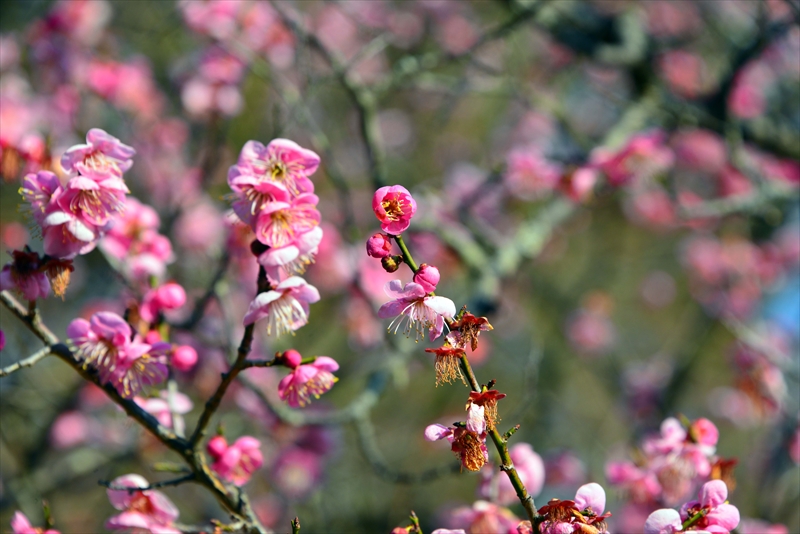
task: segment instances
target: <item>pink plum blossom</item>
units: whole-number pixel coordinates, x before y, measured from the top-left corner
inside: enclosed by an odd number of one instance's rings
[[[685,531],[699,531],[711,533],[728,534],[739,524],[740,516],[738,509],[726,502],[728,493],[726,484],[721,480],[712,480],[705,483],[699,492],[698,499],[688,502],[681,507],[680,512],[670,509],[661,509],[654,512],[649,516],[645,524],[645,534],[672,534],[679,531],[683,531],[682,524],[687,521],[701,514]]]
[[[507,186],[511,193],[524,200],[536,200],[546,195],[556,188],[561,177],[561,170],[559,166],[550,162],[535,148],[529,149],[515,149],[508,154],[506,172],[504,178]]]
[[[33,527],[27,517],[21,511],[16,511],[10,523],[13,534],[60,534],[60,532],[54,529],[45,529],[38,527]]]
[[[20,192],[23,198],[29,205],[31,214],[35,221],[41,226],[45,217],[45,211],[51,200],[55,196],[61,193],[63,189],[57,176],[53,173],[49,171],[39,171],[35,174],[31,173],[25,176]]]
[[[605,519],[611,515],[608,511],[604,515],[606,497],[603,489],[598,483],[588,483],[579,488],[573,501],[567,500],[551,499],[547,504],[538,510],[542,520],[539,526],[539,533],[544,534],[566,534],[590,532],[595,533],[604,533],[608,532]]]
[[[111,481],[111,487],[107,491],[109,501],[114,508],[123,512],[110,518],[106,522],[105,527],[112,530],[127,530],[155,532],[162,534],[180,534],[180,530],[171,525],[178,518],[179,512],[176,506],[161,491],[146,489],[133,491],[121,489],[111,489],[116,487],[133,488],[145,488],[150,485],[145,478],[135,474],[129,474],[117,478]]]
[[[252,301],[243,321],[245,326],[265,318],[267,319],[267,335],[279,336],[285,333],[294,331],[307,324],[309,313],[309,304],[319,301],[320,297],[319,293],[315,287],[310,285],[301,277],[293,276],[279,283],[273,290],[261,293]]]
[[[323,472],[322,457],[315,452],[295,447],[282,451],[278,456],[272,468],[272,477],[276,484],[285,495],[293,499],[299,499],[307,495],[317,487],[322,477]]]
[[[388,296],[395,299],[381,306],[378,312],[378,317],[383,319],[395,316],[395,334],[405,320],[406,326],[403,332],[408,336],[414,329],[417,339],[424,334],[424,330],[429,330],[429,337],[432,342],[442,334],[446,319],[452,319],[456,312],[455,305],[451,299],[439,296],[429,296],[425,290],[420,284],[412,282],[402,287],[400,280],[392,280],[385,285],[385,291]],[[391,331],[392,323],[389,328]]]
[[[598,180],[598,173],[596,169],[584,166],[576,169],[563,175],[558,187],[568,198],[575,202],[584,202],[590,197]]]
[[[411,219],[415,213],[417,208],[416,202],[410,194],[407,189],[400,185],[380,187],[373,196],[372,205],[373,210],[376,216],[381,223],[381,227],[384,232],[394,235],[399,235],[409,227]]]
[[[261,452],[259,440],[250,436],[241,436],[229,447],[224,437],[216,436],[209,441],[207,448],[209,454],[215,461],[210,467],[225,480],[239,486],[245,485],[254,472],[258,470],[263,464],[263,456]]]
[[[323,238],[323,230],[320,226],[316,226],[310,230],[299,235],[290,243],[282,247],[271,247],[263,253],[258,256],[258,261],[265,269],[270,280],[275,283],[279,283],[283,279],[289,276],[304,274],[309,265],[313,264]]]
[[[32,301],[42,298],[46,298],[50,293],[51,285],[45,272],[41,261],[37,253],[16,250],[11,252],[13,261],[5,265],[0,272],[0,290],[18,290],[26,300]]]
[[[86,254],[95,248],[97,240],[100,236],[98,228],[81,220],[74,212],[62,210],[55,202],[48,211],[42,222],[43,249],[46,254],[59,258],[70,259],[80,254]]]
[[[338,379],[332,373],[339,369],[338,363],[332,358],[325,356],[317,356],[311,364],[301,364],[302,357],[296,350],[288,350],[283,355],[286,364],[292,371],[279,382],[278,389],[279,397],[293,407],[303,407],[309,403],[311,396],[318,398],[324,393],[330,390]]]
[[[189,397],[182,393],[178,392],[172,393],[172,400],[168,391],[161,391],[158,397],[144,398],[138,397],[134,397],[134,401],[138,404],[146,411],[155,417],[161,424],[167,428],[173,428],[172,413],[182,415],[192,411],[193,404]]]
[[[312,151],[301,147],[296,143],[287,139],[274,139],[266,147],[258,141],[248,141],[242,148],[237,164],[232,167],[229,173],[229,184],[236,176],[249,176],[254,178],[259,182],[271,182],[280,186],[294,196],[298,196],[307,193],[313,193],[314,187],[309,177],[316,171],[320,163],[320,157]]]
[[[270,247],[280,248],[291,244],[301,235],[311,230],[320,223],[320,213],[315,207],[320,199],[315,195],[309,193],[297,196],[289,202],[277,201],[266,202],[256,214],[252,227],[258,240],[262,243]]]
[[[470,403],[468,410],[467,421],[463,424],[459,424],[453,427],[446,427],[440,424],[429,425],[424,432],[425,440],[434,441],[445,439],[451,444],[451,449],[463,466],[472,471],[479,471],[488,460],[488,451],[485,444],[487,433],[487,427],[485,419],[485,407]]]
[[[152,385],[166,379],[167,369],[163,359],[156,354],[150,355],[151,346],[140,341],[138,337],[131,340],[132,329],[122,318],[111,312],[98,312],[92,316],[90,321],[74,319],[67,328],[67,334],[71,342],[76,348],[76,356],[86,364],[98,369],[101,381],[111,383],[123,397],[129,398],[136,394],[146,385]]]
[[[86,139],[87,143],[83,145],[76,145],[67,150],[62,157],[61,166],[65,171],[74,175],[78,173],[95,180],[106,178],[110,175],[119,177],[132,166],[133,162],[131,158],[135,155],[135,150],[101,129],[93,128],[87,134]]]
[[[520,521],[510,510],[499,505],[482,500],[477,500],[470,506],[463,506],[450,511],[445,517],[445,522],[449,528],[445,529],[439,529],[433,532],[451,533],[455,534],[460,532],[477,533],[508,534],[517,534],[517,527]]]

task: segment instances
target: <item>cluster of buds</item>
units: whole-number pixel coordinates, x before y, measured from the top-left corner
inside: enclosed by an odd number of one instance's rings
[[[267,335],[279,335],[297,330],[308,322],[309,304],[319,300],[319,292],[299,276],[313,262],[322,238],[319,212],[316,208],[319,198],[313,193],[314,186],[309,177],[316,171],[320,162],[318,155],[287,139],[275,139],[266,146],[256,141],[248,141],[242,149],[237,163],[229,168],[228,183],[232,190],[232,207],[238,218],[254,231],[256,240],[251,247],[274,289],[259,294],[251,304],[244,320],[245,326],[263,318],[268,318]]]

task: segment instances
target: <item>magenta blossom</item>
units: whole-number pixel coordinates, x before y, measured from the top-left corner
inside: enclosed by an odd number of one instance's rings
[[[455,305],[451,299],[439,296],[428,296],[427,292],[420,284],[412,282],[402,287],[400,280],[392,280],[386,284],[384,289],[387,295],[395,299],[381,306],[378,312],[378,317],[383,319],[391,317],[396,317],[389,329],[395,324],[395,334],[405,320],[407,324],[403,332],[408,336],[414,329],[417,339],[423,335],[425,329],[429,330],[429,337],[432,342],[441,335],[444,329],[445,319],[452,319],[456,312]]]
[[[15,250],[11,254],[13,259],[12,263],[5,265],[0,272],[0,290],[18,290],[26,300],[32,301],[47,297],[50,292],[51,286],[42,266],[38,254],[34,252],[28,252]]]
[[[263,456],[261,452],[259,440],[250,436],[241,436],[230,447],[224,437],[216,436],[209,441],[207,448],[209,454],[215,461],[210,467],[225,480],[237,486],[241,486],[247,483],[254,472],[263,465]]]
[[[266,202],[257,213],[252,226],[258,240],[265,245],[277,248],[286,246],[294,242],[300,235],[309,231],[318,226],[321,218],[316,206],[319,200],[317,196],[309,193],[300,195],[289,202],[277,201]]]
[[[161,356],[150,354],[151,346],[140,341],[138,336],[131,341],[132,330],[129,325],[119,316],[111,312],[98,312],[92,316],[90,321],[74,319],[67,328],[67,334],[76,349],[76,356],[86,364],[95,367],[98,371],[101,381],[111,383],[123,397],[129,398],[136,394],[146,385],[151,385],[165,380],[167,376],[167,368]]]
[[[296,143],[287,139],[274,139],[266,147],[258,141],[248,141],[243,147],[237,163],[230,171],[235,175],[242,175],[251,176],[261,181],[273,182],[282,186],[294,196],[314,192],[314,185],[309,178],[317,169],[320,163],[320,157],[312,151],[301,147]]]
[[[301,277],[293,276],[283,281],[272,290],[258,294],[252,302],[244,318],[244,326],[248,325],[267,317],[267,335],[279,336],[285,333],[294,331],[307,324],[309,313],[309,304],[319,301],[320,297],[318,290],[309,284]]]
[[[52,529],[45,530],[39,527],[33,527],[27,517],[22,512],[16,511],[11,521],[12,534],[60,534],[59,531]]]
[[[44,252],[48,255],[64,259],[70,259],[80,254],[86,254],[95,248],[99,233],[99,229],[93,225],[88,224],[72,211],[62,209],[54,202],[52,211],[48,211],[42,222],[42,231]]]
[[[268,202],[290,202],[291,195],[287,189],[280,183],[269,181],[264,181],[256,177],[245,174],[238,174],[238,167],[234,166],[229,169],[228,183],[233,193],[232,208],[241,221],[254,228],[257,215]]]
[[[70,179],[60,195],[56,195],[53,199],[57,205],[49,208],[48,212],[57,210],[70,211],[88,225],[103,226],[114,216],[124,210],[126,195],[129,191],[123,180],[114,176],[110,176],[96,180],[80,175]]]
[[[318,356],[312,363],[301,365],[302,356],[296,350],[288,350],[283,355],[286,365],[293,370],[279,382],[278,389],[279,397],[293,407],[303,407],[309,403],[311,395],[318,399],[324,393],[330,390],[338,379],[332,373],[339,369],[338,363],[332,358],[325,356]]]
[[[105,527],[111,530],[142,531],[163,534],[180,534],[180,530],[171,525],[178,518],[179,512],[176,506],[164,494],[157,490],[147,489],[132,491],[112,488],[145,488],[150,485],[145,478],[135,474],[129,474],[114,479],[111,483],[111,487],[107,491],[109,500],[113,507],[123,512],[106,520]]]
[[[49,171],[39,171],[35,174],[32,173],[25,176],[22,186],[19,191],[23,198],[30,206],[30,211],[34,220],[41,226],[45,217],[45,211],[51,200],[55,196],[59,195],[63,190],[60,182],[57,176],[53,173]]]
[[[100,129],[94,128],[87,133],[87,144],[73,146],[65,152],[61,159],[61,165],[64,170],[74,175],[79,173],[91,179],[101,179],[113,175],[119,177],[133,165],[131,158],[136,154],[133,148],[124,144],[118,139]]]
[[[303,274],[308,266],[314,262],[323,238],[323,231],[321,227],[317,226],[296,237],[294,241],[282,247],[276,248],[270,248],[258,256],[258,261],[265,269],[270,280],[274,283],[278,283],[286,277]]]
[[[688,502],[681,507],[680,513],[671,509],[661,509],[654,512],[647,518],[644,527],[645,534],[673,534],[680,531],[701,531],[707,533],[728,534],[739,525],[740,517],[738,509],[726,502],[728,492],[726,484],[720,480],[711,480],[703,485],[698,495],[699,499]],[[684,529],[683,524],[692,519],[690,524]]]
[[[382,187],[377,190],[373,196],[372,207],[376,216],[381,222],[381,227],[384,232],[394,235],[399,235],[409,227],[411,219],[415,213],[417,208],[416,202],[407,189],[399,185]]]

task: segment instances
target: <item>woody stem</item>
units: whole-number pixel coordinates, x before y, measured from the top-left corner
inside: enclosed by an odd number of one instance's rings
[[[501,458],[501,471],[506,473],[522,505],[525,510],[532,525],[534,525],[538,516],[535,505],[533,496],[529,495],[514,466],[510,456],[506,442],[495,428],[490,428],[489,434]],[[465,354],[460,357],[461,367],[468,380],[472,390],[476,392],[480,392],[481,388]]]

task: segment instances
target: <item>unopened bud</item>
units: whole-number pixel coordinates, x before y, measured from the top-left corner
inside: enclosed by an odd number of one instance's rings
[[[176,370],[186,372],[191,370],[197,362],[198,358],[196,350],[192,347],[188,345],[183,345],[175,348],[171,361],[172,365]]]
[[[421,285],[425,292],[428,293],[435,291],[437,285],[440,279],[440,274],[437,268],[424,263],[419,266],[419,268],[414,276],[413,281],[418,284]]]
[[[392,273],[398,270],[400,266],[403,262],[402,256],[396,255],[391,255],[385,257],[381,259],[382,266],[387,273]]]
[[[382,259],[390,255],[392,244],[391,240],[387,235],[380,233],[376,233],[367,240],[366,245],[367,253],[370,257]]]
[[[207,446],[207,450],[209,454],[212,458],[217,459],[221,457],[225,453],[227,449],[227,441],[223,436],[219,435],[213,438],[208,442]]]
[[[292,369],[294,369],[299,366],[302,360],[302,355],[297,351],[293,349],[289,349],[283,353],[282,358],[286,366]]]
[[[174,282],[168,282],[157,289],[155,295],[155,300],[161,309],[177,309],[184,305],[186,301],[186,294],[184,288],[180,285]]]

